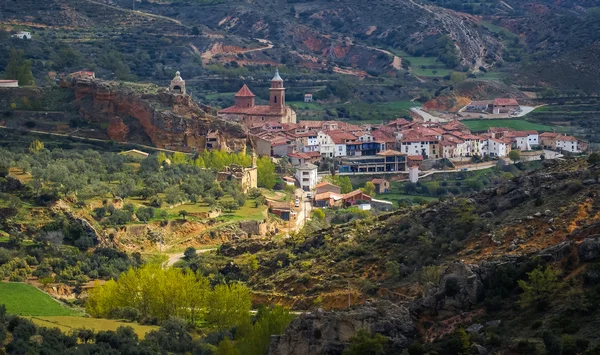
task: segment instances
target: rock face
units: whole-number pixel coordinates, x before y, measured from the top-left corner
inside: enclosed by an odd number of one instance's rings
[[[411,304],[411,309],[419,314],[424,312],[433,313],[446,313],[451,314],[468,309],[482,300],[485,293],[483,279],[488,272],[487,269],[476,265],[468,265],[458,262],[449,265],[443,273],[439,285],[430,285],[423,297]]]
[[[592,261],[600,258],[600,235],[596,235],[586,239],[578,246],[577,251],[579,257],[581,261]]]
[[[75,106],[79,113],[86,121],[107,124],[107,133],[111,139],[118,141],[125,141],[137,143],[150,143],[157,147],[191,152],[195,149],[204,150],[206,142],[206,136],[209,131],[217,131],[224,136],[222,140],[226,145],[225,149],[232,151],[245,151],[246,141],[246,135],[242,127],[235,123],[227,122],[212,116],[207,113],[187,95],[173,94],[165,91],[154,94],[139,94],[124,88],[115,83],[98,80],[79,79],[72,83],[76,99]]]
[[[352,336],[360,329],[365,329],[373,333],[378,333],[390,338],[388,353],[399,353],[408,346],[415,333],[415,325],[410,317],[408,309],[391,303],[387,301],[368,302],[361,306],[347,311],[326,312],[321,309],[309,314],[304,314],[295,319],[288,327],[283,335],[272,337],[268,355],[334,355],[341,354]]]

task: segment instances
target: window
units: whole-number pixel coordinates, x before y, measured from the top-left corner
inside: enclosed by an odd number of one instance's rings
[[[274,103],[277,103],[277,96],[274,96]]]

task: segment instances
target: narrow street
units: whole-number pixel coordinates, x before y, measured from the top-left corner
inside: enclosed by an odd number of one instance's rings
[[[294,196],[301,196],[300,201],[300,206],[298,209],[294,208],[297,212],[296,226],[295,229],[297,231],[301,230],[305,223],[308,218],[310,218],[310,212],[312,211],[312,207],[311,200],[307,198],[308,191],[307,193],[301,189],[297,189]]]

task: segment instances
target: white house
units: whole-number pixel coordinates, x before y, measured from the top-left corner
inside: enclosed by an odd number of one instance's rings
[[[540,144],[539,141],[539,134],[537,131],[533,130],[528,130],[523,132],[527,133],[528,136],[527,139],[530,147],[537,146]]]
[[[308,93],[304,95],[304,102],[308,103],[313,102],[313,94],[308,94]]]
[[[508,156],[511,149],[511,143],[501,139],[493,138],[489,138],[487,142],[487,152],[490,156],[503,157]]]
[[[438,158],[441,153],[438,150],[439,146],[439,142],[436,137],[430,136],[425,137],[420,135],[409,135],[405,134],[402,138],[400,145],[400,151],[408,155],[419,155],[430,158]]]
[[[317,166],[309,163],[304,163],[306,164],[301,165],[296,168],[295,178],[299,183],[300,187],[305,191],[310,191],[317,183]]]
[[[531,150],[531,146],[529,143],[529,137],[527,133],[521,131],[517,131],[513,133],[512,138],[514,143],[514,147],[522,151],[526,151]]]
[[[322,131],[319,131],[317,135],[317,139],[319,147],[319,151],[324,158],[333,158],[334,156],[334,151],[335,145],[333,141],[330,136],[326,133]]]
[[[297,140],[298,143],[297,146],[298,151],[305,152],[312,152],[319,151],[318,134],[315,132],[309,132],[305,133],[299,134],[299,138]]]
[[[562,136],[558,136],[556,139],[556,147],[557,149],[573,153],[581,153],[581,149],[578,141],[575,137],[566,135]]]
[[[32,37],[31,33],[26,31],[20,31],[18,32],[11,37],[22,39],[31,39]]]

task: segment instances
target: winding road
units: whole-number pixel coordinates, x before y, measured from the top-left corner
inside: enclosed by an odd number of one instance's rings
[[[169,267],[173,265],[184,257],[184,253],[182,252],[183,253],[170,254],[166,254],[170,256],[166,263],[166,266]],[[216,246],[215,248],[204,249],[196,250],[196,254],[201,254],[217,250]]]

